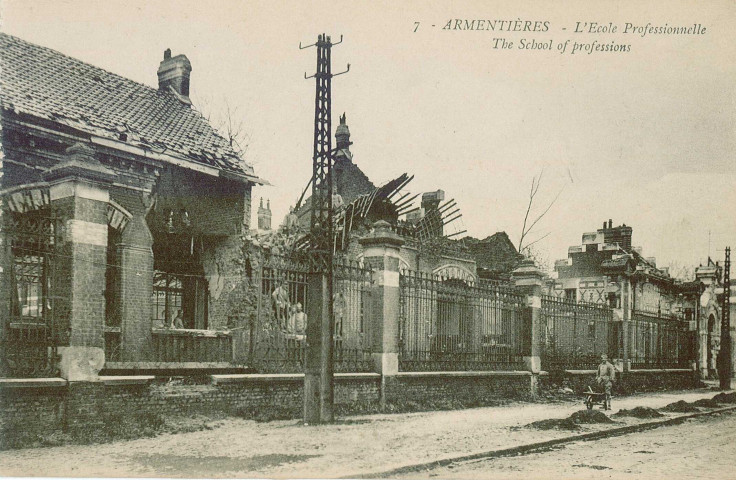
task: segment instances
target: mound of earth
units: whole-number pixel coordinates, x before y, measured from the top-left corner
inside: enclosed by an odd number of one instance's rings
[[[719,408],[720,404],[716,400],[712,399],[702,399],[691,403],[691,405],[698,407],[713,408]]]
[[[732,404],[736,403],[736,391],[731,393],[720,393],[714,396],[712,400],[719,403]]]
[[[608,423],[616,423],[602,412],[597,410],[581,410],[572,414],[569,418],[573,423],[578,424],[585,424]]]
[[[657,411],[652,408],[648,407],[636,407],[630,410],[622,409],[613,416],[623,416],[639,418],[656,418],[664,416]]]
[[[616,423],[602,412],[594,410],[581,410],[574,413],[567,418],[561,419],[550,419],[533,422],[527,425],[527,427],[545,430],[553,429],[576,430],[580,428],[580,424],[587,424]]]
[[[527,427],[542,430],[550,430],[554,429],[567,430],[576,430],[581,429],[579,425],[573,422],[568,418],[563,419],[549,419],[537,421],[531,423],[527,425]]]
[[[699,409],[696,407],[681,399],[680,401],[670,404],[660,409],[662,411],[677,413],[686,413],[699,412]]]

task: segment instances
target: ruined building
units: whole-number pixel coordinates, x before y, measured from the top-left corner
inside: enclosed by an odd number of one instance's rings
[[[185,55],[172,56],[167,49],[157,70],[158,88],[137,83],[55,51],[0,33],[2,141],[2,230],[0,312],[3,364],[11,369],[33,361],[38,372],[48,365],[47,350],[68,367],[70,361],[100,367],[106,356],[109,362],[164,360],[161,351],[174,342],[185,341],[185,332],[166,329],[177,315],[185,329],[218,330],[228,321],[221,295],[233,264],[230,259],[240,249],[239,236],[249,225],[252,186],[263,183],[224,138],[193,107],[189,97],[192,65]],[[33,346],[22,343],[35,338]]]
[[[350,258],[362,259],[362,248],[358,241],[359,236],[366,234],[375,221],[383,220],[397,226],[405,241],[400,254],[400,268],[414,270],[446,278],[455,278],[472,283],[478,280],[475,263],[469,250],[461,243],[444,237],[442,203],[445,199],[445,192],[441,190],[422,193],[420,207],[410,209],[411,200],[417,196],[399,192],[400,186],[408,183],[412,179],[405,174],[377,188],[357,164],[350,149],[352,144],[345,114],[342,114],[335,134],[337,151],[333,168],[335,193],[333,200],[337,218],[349,217],[337,225],[340,232],[349,230],[351,235],[344,235],[346,252]],[[311,199],[307,198],[296,211],[299,224],[305,232],[309,227],[311,208]],[[448,213],[456,213],[460,211],[448,208],[445,212],[444,222]],[[396,205],[406,204],[404,214]]]

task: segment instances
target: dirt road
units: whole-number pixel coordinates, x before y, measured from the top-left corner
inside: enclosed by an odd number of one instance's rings
[[[519,427],[537,420],[566,417],[584,407],[578,399],[570,402],[548,403],[518,403],[502,406],[453,411],[349,417],[335,424],[305,427],[300,422],[292,420],[257,423],[251,420],[227,419],[214,429],[97,445],[74,445],[0,452],[0,475],[8,476],[163,477],[329,478],[384,472],[392,469],[565,437],[570,431],[554,430],[537,430]],[[677,400],[691,401],[713,397],[714,392],[707,390],[647,394],[615,399],[614,408],[630,408],[641,405],[659,408]],[[589,425],[582,431],[594,431],[610,427],[610,425]],[[643,420],[625,418],[622,424],[634,424]]]
[[[730,412],[688,420],[684,424],[590,442],[577,442],[550,451],[522,456],[472,462],[406,475],[400,478],[487,479],[491,478],[514,479],[612,479],[665,478],[669,480],[686,479],[715,479],[734,478],[736,474],[736,456],[733,451],[736,440],[736,413]]]

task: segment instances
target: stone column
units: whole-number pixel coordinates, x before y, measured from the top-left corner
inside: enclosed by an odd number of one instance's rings
[[[527,371],[532,372],[530,390],[532,398],[539,394],[538,379],[541,368],[541,334],[543,330],[541,310],[543,273],[535,266],[533,260],[526,259],[521,262],[519,267],[512,272],[512,279],[516,288],[527,296],[527,308],[523,318],[525,323],[523,331],[525,335],[524,342],[524,361]]]
[[[370,330],[375,372],[381,374],[381,387],[380,400],[383,405],[389,396],[399,370],[399,320],[400,308],[399,271],[399,252],[404,240],[394,232],[388,222],[379,221],[374,224],[374,230],[359,241],[364,250],[364,263],[373,269],[373,284],[370,290],[370,310],[372,314]]]
[[[109,187],[113,178],[112,172],[97,161],[92,148],[82,144],[77,144],[67,149],[67,158],[46,172],[45,179],[50,185],[50,199],[52,207],[64,221],[62,238],[58,246],[54,276],[55,314],[66,331],[65,346],[59,347],[61,375],[69,381],[93,381],[97,379],[97,374],[104,365],[105,278],[107,255],[107,207],[109,200]]]

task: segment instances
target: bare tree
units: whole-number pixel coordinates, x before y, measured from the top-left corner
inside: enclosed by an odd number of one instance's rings
[[[524,257],[532,260],[537,268],[546,274],[550,274],[554,271],[553,263],[550,259],[548,252],[544,251],[537,246],[539,245],[535,243],[526,246],[523,253]]]
[[[250,137],[245,127],[244,117],[239,111],[239,106],[233,106],[231,101],[224,97],[219,102],[208,96],[197,96],[195,104],[198,112],[228,141],[231,147],[242,157],[246,154],[250,141]]]
[[[249,145],[250,139],[250,135],[245,131],[243,116],[239,114],[239,107],[232,107],[230,102],[226,99],[223,100],[222,118],[216,128],[222,132],[231,145],[239,154],[244,155]]]
[[[529,198],[523,224],[518,246],[517,250],[521,253],[528,251],[530,247],[548,236],[550,231],[532,241],[525,243],[535,227],[542,218],[547,214],[558,199],[564,189],[564,186],[558,193],[534,219],[530,221],[530,216],[535,208],[535,202],[541,183],[541,181],[544,170],[542,169],[539,174],[533,177],[529,194]]]
[[[690,281],[695,280],[695,266],[683,263],[677,260],[673,260],[667,266],[670,276],[678,280],[685,281]]]

